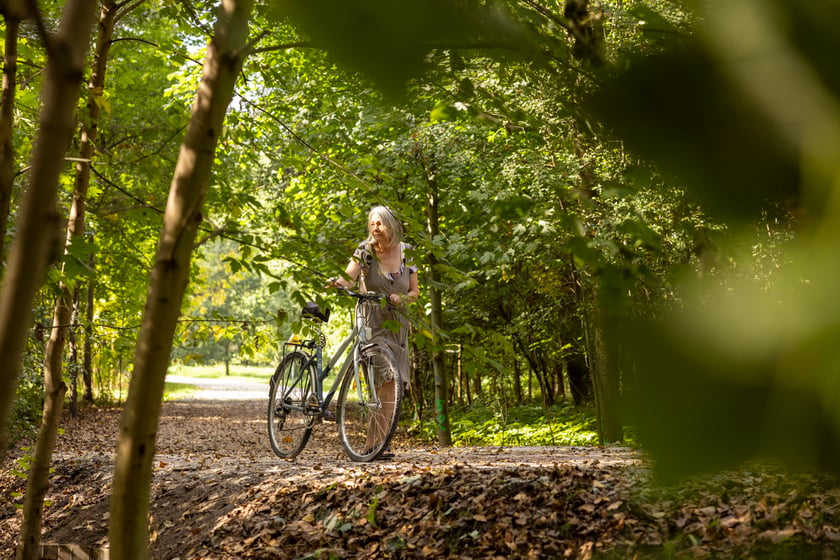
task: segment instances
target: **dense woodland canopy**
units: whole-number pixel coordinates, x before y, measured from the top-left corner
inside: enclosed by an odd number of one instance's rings
[[[7,314],[0,335],[8,387],[16,387],[14,400],[0,409],[13,431],[40,416],[41,396],[61,393],[66,382],[71,406],[112,396],[117,388],[162,386],[164,370],[146,358],[147,344],[174,362],[218,361],[272,365],[295,324],[298,306],[312,299],[340,309],[345,304],[323,289],[326,278],[339,274],[364,232],[366,211],[376,203],[391,206],[404,222],[421,270],[421,300],[413,307],[414,380],[408,423],[435,417],[445,439],[445,404],[478,400],[594,403],[603,444],[623,440],[625,426],[637,426],[653,450],[671,449],[664,466],[687,471],[764,452],[833,467],[837,458],[823,452],[837,433],[833,292],[837,271],[836,184],[839,143],[833,25],[840,15],[836,2],[738,2],[534,0],[399,2],[182,2],[79,1],[3,2],[5,42],[0,206],[4,260],[4,302],[25,302],[29,316]],[[38,178],[54,126],[47,118],[60,97],[73,127],[54,177]],[[81,73],[60,70],[68,35],[59,26],[76,23],[92,35],[74,34]],[[157,271],[171,241],[172,261],[190,267],[173,282]],[[162,323],[172,321],[172,340],[145,339]],[[51,184],[55,195],[30,203],[28,197]],[[31,298],[15,289],[28,277],[34,284]],[[718,454],[704,454],[703,441],[716,441]],[[171,294],[155,298],[155,286],[170,286]]]

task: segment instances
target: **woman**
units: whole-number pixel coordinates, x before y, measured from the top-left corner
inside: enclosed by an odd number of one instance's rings
[[[368,217],[368,238],[358,245],[345,271],[345,278],[334,280],[333,284],[350,289],[358,279],[361,292],[374,292],[386,295],[389,305],[383,306],[371,305],[364,311],[369,314],[367,323],[372,329],[370,342],[385,345],[394,357],[404,385],[409,385],[408,321],[404,307],[419,297],[418,269],[407,254],[414,247],[402,241],[402,226],[391,210],[383,206],[377,206],[370,211]],[[401,326],[398,333],[388,327],[388,322],[397,321]]]
[[[383,206],[376,206],[368,214],[368,238],[357,247],[345,271],[345,278],[332,280],[333,285],[350,289],[358,280],[361,292],[372,292],[387,295],[387,304],[381,305],[375,302],[362,303],[357,311],[366,317],[365,325],[371,328],[368,342],[388,348],[395,359],[401,382],[405,388],[409,385],[408,319],[406,315],[405,306],[419,298],[419,286],[417,270],[407,253],[413,247],[401,241],[402,227],[399,221],[389,209]],[[369,445],[374,434],[383,428],[390,411],[382,410],[383,414],[372,418],[368,433]],[[393,379],[378,387],[377,392],[383,403],[392,403],[395,390]],[[387,449],[379,458],[388,459],[394,455]],[[400,329],[392,328],[399,323]]]

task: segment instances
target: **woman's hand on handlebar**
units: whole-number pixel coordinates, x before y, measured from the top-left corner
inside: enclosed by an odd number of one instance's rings
[[[328,288],[332,288],[345,289],[345,290],[349,288],[341,278],[336,277],[332,277],[327,280],[327,284],[323,287]]]

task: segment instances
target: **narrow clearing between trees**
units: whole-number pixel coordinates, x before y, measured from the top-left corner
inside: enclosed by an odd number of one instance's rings
[[[395,443],[395,460],[366,464],[352,463],[343,455],[332,423],[319,424],[304,452],[294,461],[281,460],[271,453],[266,436],[264,385],[241,390],[216,384],[187,399],[163,404],[149,518],[154,557],[161,560],[264,558],[466,558],[659,557],[663,550],[679,550],[688,557],[741,557],[751,553],[791,551],[791,557],[837,558],[840,547],[840,494],[826,477],[791,476],[756,468],[685,486],[668,494],[651,486],[643,457],[628,448],[478,447],[441,449],[408,439],[403,433]],[[119,410],[96,408],[84,411],[79,419],[65,418],[58,444],[45,518],[44,542],[106,548],[109,501]],[[20,523],[19,505],[26,481],[12,475],[9,462],[0,481],[0,557],[11,558]]]

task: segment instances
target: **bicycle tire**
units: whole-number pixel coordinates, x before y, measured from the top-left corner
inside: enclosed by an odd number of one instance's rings
[[[286,355],[278,366],[271,380],[267,415],[269,440],[274,453],[281,458],[293,458],[301,452],[307,443],[311,433],[314,417],[305,413],[305,408],[314,395],[312,391],[312,363],[307,366],[308,356],[302,352],[296,351]]]
[[[403,389],[401,379],[392,356],[387,350],[374,347],[363,351],[357,361],[358,367],[358,376],[353,368],[344,376],[338,397],[336,419],[341,444],[349,458],[355,461],[364,462],[375,460],[389,445],[399,421]],[[393,386],[393,396],[389,388]],[[374,379],[373,386],[370,379]]]

